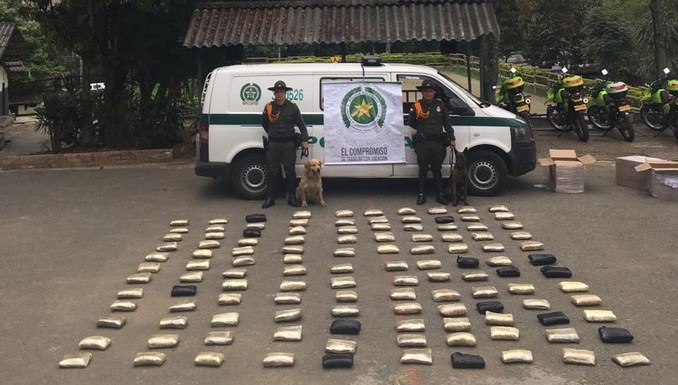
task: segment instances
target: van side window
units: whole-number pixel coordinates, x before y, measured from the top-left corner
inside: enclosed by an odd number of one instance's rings
[[[323,105],[324,107],[324,97],[322,92],[322,88],[323,84],[336,83],[344,83],[355,82],[357,83],[365,81],[368,82],[385,82],[385,78],[372,77],[368,77],[364,78],[360,77],[344,77],[346,78],[338,77],[324,77],[320,79],[320,90],[319,92],[320,96],[319,100],[320,106],[320,110],[324,110]]]
[[[402,84],[403,113],[408,114],[410,109],[415,102],[423,97],[420,91],[418,91],[416,87],[421,85],[422,82],[427,79],[438,86],[438,90],[436,91],[435,98],[441,99],[445,104],[449,111],[453,113],[460,109],[467,109],[466,103],[453,92],[445,87],[442,87],[436,80],[418,75],[398,75],[398,79]]]

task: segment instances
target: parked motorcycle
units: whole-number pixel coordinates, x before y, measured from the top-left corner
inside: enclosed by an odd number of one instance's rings
[[[530,109],[530,94],[523,94],[524,86],[524,81],[515,68],[510,68],[511,77],[506,78],[502,83],[500,87],[495,87],[495,101],[497,105],[522,117],[529,125]]]
[[[606,78],[608,74],[608,70],[604,69],[601,72],[604,78],[597,80],[591,90],[592,105],[588,108],[587,113],[590,122],[597,128],[603,131],[608,132],[616,127],[626,142],[632,142],[635,137],[634,129],[630,119],[631,109],[630,102],[627,97],[628,91],[628,86],[623,82],[609,82]]]
[[[674,135],[678,140],[678,79],[669,79],[670,70],[666,67],[663,71],[664,77],[655,81],[648,85],[641,99],[641,117],[644,123],[653,130],[659,132],[663,131],[669,126],[674,130]]]
[[[589,129],[585,117],[587,110],[588,98],[583,96],[584,86],[583,78],[578,75],[567,75],[567,68],[563,67],[563,76],[550,87],[547,91],[545,104],[547,104],[547,110],[546,114],[547,120],[554,128],[562,132],[566,132],[574,130],[580,141],[586,142],[589,138]]]

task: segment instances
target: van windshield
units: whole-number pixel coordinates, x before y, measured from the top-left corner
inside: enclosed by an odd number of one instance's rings
[[[468,97],[481,108],[487,107],[491,105],[490,103],[482,101],[475,96],[469,92],[463,87],[461,86],[456,82],[444,73],[438,70],[438,74],[450,82],[458,86],[459,90],[465,94]]]

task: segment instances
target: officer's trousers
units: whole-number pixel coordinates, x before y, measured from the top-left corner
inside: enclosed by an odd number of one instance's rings
[[[290,140],[281,142],[269,141],[266,154],[268,178],[267,195],[271,198],[275,198],[277,186],[280,184],[282,178],[281,163],[284,169],[286,177],[286,193],[294,195],[296,186],[296,174],[295,169],[296,147],[294,141]]]
[[[425,193],[425,188],[428,170],[431,170],[439,192],[443,192],[442,176],[441,169],[446,153],[446,147],[439,141],[421,141],[416,144],[417,161],[419,168],[419,193],[421,194]]]

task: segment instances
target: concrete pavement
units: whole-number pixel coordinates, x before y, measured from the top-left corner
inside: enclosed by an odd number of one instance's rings
[[[236,199],[224,183],[194,176],[190,165],[160,165],[98,170],[42,170],[0,173],[0,239],[3,267],[0,326],[4,340],[0,360],[4,382],[14,384],[224,384],[444,384],[615,384],[664,383],[678,374],[672,361],[678,354],[678,312],[673,304],[678,270],[675,230],[678,206],[614,184],[614,169],[608,161],[587,167],[586,193],[573,195],[556,194],[534,186],[543,183],[542,169],[512,180],[504,196],[493,198],[471,197],[470,203],[523,275],[516,279],[499,278],[483,261],[496,253],[484,253],[460,221],[458,230],[490,278],[485,282],[465,282],[435,227],[432,216],[414,204],[415,186],[408,181],[327,180],[326,187],[327,208],[313,206],[303,257],[308,275],[296,278],[307,281],[308,289],[302,293],[303,341],[296,343],[273,342],[274,313],[281,308],[271,302],[283,278],[281,250],[294,209],[280,203],[269,210],[260,210],[260,203]],[[536,240],[574,272],[574,279],[590,284],[590,293],[602,297],[602,308],[613,310],[618,318],[615,326],[627,328],[636,336],[631,345],[606,345],[597,340],[597,325],[584,322],[582,314],[557,287],[557,280],[545,279],[486,209],[492,204],[506,204]],[[176,331],[182,340],[177,348],[164,350],[168,357],[164,367],[149,369],[131,367],[135,353],[147,350],[146,339],[160,331],[158,321],[169,315],[170,289],[178,281],[210,218],[228,217],[227,234],[198,287],[197,310],[188,314],[189,327]],[[324,371],[319,364],[327,340],[331,308],[336,305],[328,271],[333,264],[352,262],[363,331],[352,339],[358,342],[354,369]],[[393,274],[383,271],[384,259],[409,261],[409,274],[418,276],[421,284],[415,288],[423,314],[411,316],[424,319],[428,344],[433,352],[433,366],[401,365],[394,328],[396,320],[389,295]],[[189,233],[147,286],[135,312],[123,314],[129,323],[121,330],[96,329],[95,321],[108,313],[117,291],[131,286],[124,281],[155,248],[169,228],[170,219],[189,218]],[[269,218],[255,251],[256,265],[248,268],[249,287],[240,306],[219,307],[215,301],[221,290],[221,272],[231,267],[231,252],[245,226],[245,214],[264,211]],[[535,312],[521,308],[522,296],[508,295],[507,282],[533,283],[538,290],[533,297],[549,299],[553,310],[566,312],[581,338],[579,345],[547,344]],[[447,348],[442,322],[429,291],[443,287],[458,290],[468,310],[477,348]],[[513,313],[521,334],[518,342],[492,341],[483,319],[475,310],[472,286],[494,285],[507,312]],[[411,233],[404,231],[396,210],[403,206],[415,207],[426,232],[433,235],[436,254],[416,257],[409,254]],[[90,335],[108,335],[114,340],[110,350],[96,353],[87,370],[57,369],[57,362],[66,354],[78,352],[78,340]],[[401,253],[395,256],[379,256],[363,210],[379,207],[389,220]],[[353,209],[358,230],[355,258],[336,258],[331,255],[337,247],[334,210]],[[236,340],[232,346],[208,348],[201,343],[208,332],[211,316],[226,311],[240,312],[240,324],[232,329]],[[484,356],[487,369],[466,372],[450,368],[449,355],[455,350]],[[441,259],[444,271],[451,273],[451,282],[435,284],[427,281],[425,272],[415,268],[416,259]],[[561,361],[562,347],[594,350],[598,361],[595,367],[564,365]],[[263,369],[260,363],[266,353],[279,350],[296,353],[297,364],[291,369]],[[639,350],[652,360],[652,366],[623,369],[611,362],[610,355]],[[505,365],[500,362],[501,351],[516,348],[532,349],[536,362],[531,365]],[[223,351],[227,360],[220,369],[196,368],[192,363],[198,351]]]

